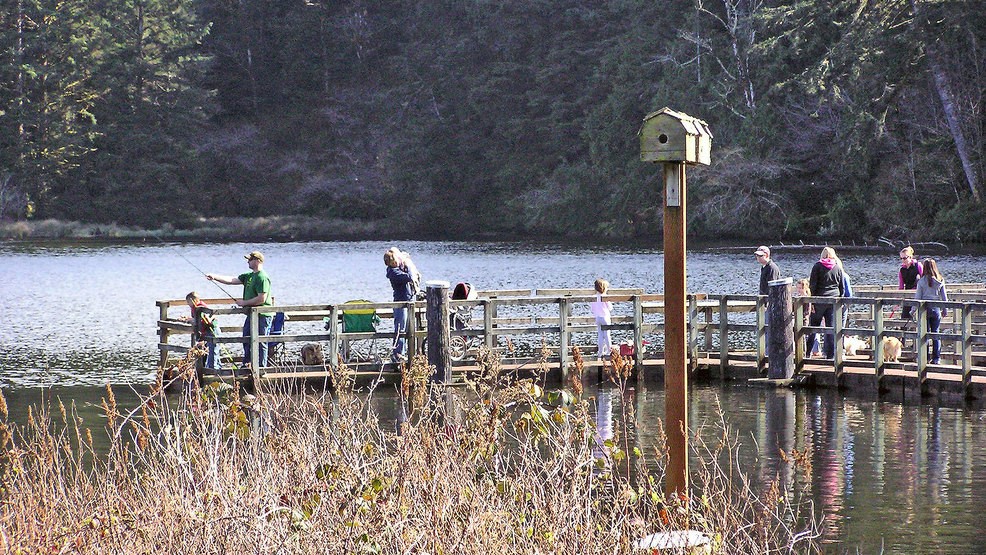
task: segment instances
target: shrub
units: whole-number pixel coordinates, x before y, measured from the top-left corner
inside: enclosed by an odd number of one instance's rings
[[[817,552],[818,529],[798,491],[773,486],[758,498],[744,475],[728,462],[735,447],[724,430],[715,447],[696,441],[693,490],[690,496],[664,496],[660,484],[663,452],[643,453],[624,430],[600,445],[577,379],[568,390],[543,391],[543,384],[506,375],[492,355],[484,353],[481,374],[463,392],[426,384],[430,370],[419,356],[406,371],[403,394],[410,417],[399,433],[381,422],[373,407],[374,392],[356,395],[344,367],[333,378],[339,386],[332,397],[320,392],[260,391],[255,398],[231,386],[194,384],[178,397],[165,395],[161,376],[138,408],[122,413],[108,387],[104,405],[110,442],[106,453],[94,449],[91,431],[63,404],[34,411],[24,426],[0,423],[0,478],[2,482],[0,545],[4,552],[155,553],[626,553],[635,539],[656,531],[687,528],[708,533],[721,553]],[[179,375],[194,380],[192,357],[177,369]]]

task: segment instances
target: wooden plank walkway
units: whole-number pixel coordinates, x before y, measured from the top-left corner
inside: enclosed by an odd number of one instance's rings
[[[953,302],[933,303],[910,300],[908,292],[857,287],[861,296],[850,298],[794,298],[795,359],[800,379],[834,387],[864,387],[868,379],[878,390],[895,381],[915,381],[914,388],[920,393],[934,392],[940,383],[949,388],[958,383],[968,396],[979,396],[986,370],[986,284],[956,284]],[[582,348],[586,371],[598,373],[601,363],[593,359],[596,327],[587,305],[597,298],[586,289],[519,289],[481,292],[477,300],[449,301],[450,309],[469,313],[469,325],[465,330],[451,329],[451,336],[465,338],[470,354],[482,347],[499,352],[504,358],[500,367],[510,372],[529,372],[538,366],[533,355],[546,348],[549,377],[564,380],[571,367],[573,345]],[[299,379],[326,380],[332,373],[325,365],[303,365],[292,359],[300,346],[318,344],[330,362],[349,352],[347,346],[362,341],[381,343],[380,351],[367,359],[371,362],[346,361],[357,378],[400,378],[392,365],[383,366],[378,360],[388,358],[394,308],[405,307],[416,315],[406,337],[410,354],[421,351],[427,331],[424,302],[286,306],[277,308],[289,317],[285,335],[239,337],[244,309],[225,308],[213,311],[223,330],[233,333],[216,340],[224,346],[247,341],[255,347],[264,342],[279,346],[288,353],[281,363],[250,372],[253,382]],[[752,295],[719,295],[695,294],[687,298],[687,334],[689,369],[698,378],[729,380],[765,376],[767,365],[765,338],[765,298]],[[639,380],[663,379],[663,354],[646,346],[650,342],[658,349],[663,341],[664,298],[635,289],[616,290],[605,298],[614,304],[613,323],[607,327],[618,341],[630,345]],[[191,346],[191,326],[174,318],[172,309],[186,306],[184,300],[158,301],[161,366],[166,368],[173,356],[182,356]],[[907,346],[903,363],[884,362],[881,349],[868,349],[859,357],[846,357],[839,348],[848,335],[856,335],[877,345],[885,337],[900,337]],[[805,359],[802,340],[810,333],[833,334],[837,347],[835,360]],[[347,332],[341,325],[344,312],[353,308],[371,309],[383,322],[373,331]],[[801,317],[807,304],[833,304],[837,320],[834,329],[805,326]],[[949,309],[938,334],[928,332],[924,314],[930,305]],[[927,346],[936,337],[942,340],[942,365],[931,365],[919,345]],[[474,357],[452,364],[455,377],[477,370]],[[902,304],[912,306],[917,320],[906,322],[896,317]],[[206,300],[218,306],[229,305],[225,299]],[[519,352],[528,357],[518,359],[509,354]]]

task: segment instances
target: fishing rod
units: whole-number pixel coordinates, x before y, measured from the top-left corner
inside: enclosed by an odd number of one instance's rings
[[[231,294],[215,280],[209,278],[209,274],[205,272],[180,252],[176,251],[176,254],[187,263],[191,266],[211,283],[221,290],[225,295],[235,302],[239,300]],[[166,245],[167,243],[155,234],[151,232],[151,236]]]
[[[215,280],[209,278],[209,274],[205,272],[180,252],[176,250],[176,254],[204,277],[218,288],[235,303],[239,300],[231,294]],[[223,343],[215,343],[216,350],[220,351],[216,359],[220,358],[224,355],[229,357],[235,371],[241,368],[235,361],[235,356],[227,345]],[[156,234],[152,233],[150,235],[166,246],[168,244]],[[193,319],[198,320],[198,315],[193,311]],[[216,332],[214,338],[220,336]],[[211,315],[212,310],[207,308]],[[198,326],[197,321],[193,325]],[[218,331],[218,324],[215,329]],[[206,340],[206,344],[210,343]]]

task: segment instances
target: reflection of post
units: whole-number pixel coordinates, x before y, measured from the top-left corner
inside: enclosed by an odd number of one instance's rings
[[[768,340],[768,379],[792,379],[794,371],[794,339],[792,301],[791,291],[793,281],[791,277],[768,282],[769,288],[769,298],[767,324],[769,332],[767,336]]]
[[[667,437],[669,461],[666,485],[668,492],[686,493],[688,488],[687,435],[688,431],[687,412],[686,331],[686,245],[685,214],[686,204],[685,163],[664,163],[665,198],[664,217],[664,271],[665,315],[665,378]]]
[[[795,393],[789,389],[779,388],[767,391],[765,402],[766,454],[765,473],[768,478],[778,477],[780,490],[785,492],[793,486],[794,464],[790,457],[781,457],[781,451],[790,454],[795,448],[795,431],[796,399]]]
[[[605,442],[613,438],[612,397],[612,389],[598,389],[597,402],[595,423],[596,427],[596,438],[593,450],[593,455],[595,459],[604,459],[606,455],[607,450],[605,446]]]

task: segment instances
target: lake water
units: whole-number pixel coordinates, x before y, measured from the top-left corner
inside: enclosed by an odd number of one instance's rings
[[[0,244],[0,315],[0,383],[15,420],[44,395],[74,400],[89,423],[98,419],[98,406],[105,384],[112,383],[124,403],[128,387],[143,391],[152,378],[156,359],[156,299],[179,299],[192,289],[209,298],[226,294],[203,277],[201,271],[235,275],[248,270],[243,255],[256,248],[264,252],[277,304],[332,303],[358,298],[383,301],[391,299],[381,257],[389,242],[333,242],[246,244],[173,244],[154,241],[136,245]],[[986,553],[986,499],[978,495],[986,484],[986,455],[981,447],[986,435],[986,411],[970,406],[938,406],[933,400],[905,405],[846,397],[834,391],[771,391],[743,386],[696,385],[689,395],[692,426],[716,419],[719,409],[743,444],[741,459],[749,474],[765,478],[786,471],[776,448],[812,446],[814,500],[824,511],[831,553]],[[663,292],[662,255],[654,249],[495,243],[409,242],[398,245],[411,253],[426,279],[469,282],[479,289],[590,287],[596,277],[604,276],[616,287],[641,287],[650,292]],[[755,294],[760,273],[751,250],[743,251],[694,250],[687,259],[689,289],[694,292]],[[839,252],[855,284],[895,283],[898,253],[890,249],[877,253]],[[654,423],[664,415],[663,390],[647,386],[630,396],[637,409],[636,434],[644,446],[655,439]],[[936,257],[949,282],[982,282],[986,273],[986,257],[978,254],[947,254]],[[806,277],[818,253],[777,251],[774,256],[784,276]],[[622,397],[612,399],[617,416]],[[230,294],[239,295],[241,287],[226,287]]]

